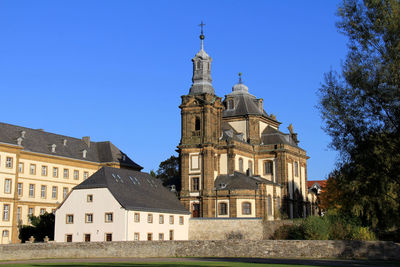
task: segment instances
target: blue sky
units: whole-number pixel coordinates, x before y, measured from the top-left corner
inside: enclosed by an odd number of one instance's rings
[[[302,147],[308,151],[308,180],[323,179],[334,167],[336,153],[328,148],[330,138],[321,130],[322,122],[316,106],[318,99],[316,93],[323,79],[323,74],[331,69],[339,70],[346,53],[346,39],[334,28],[337,20],[335,14],[339,1],[240,1],[183,1],[79,0],[39,1],[0,0],[0,75],[1,113],[0,121],[80,138],[89,135],[93,141],[110,140],[146,170],[157,169],[159,163],[174,153],[180,139],[180,96],[188,93],[191,84],[192,66],[191,60],[200,47],[198,23],[203,20],[205,24],[205,50],[213,59],[212,71],[213,85],[218,96],[225,96],[237,81],[237,73],[242,71],[244,83],[249,87],[250,93],[264,100],[264,107],[267,112],[275,114],[282,124],[280,129],[287,133],[287,126],[292,122]]]

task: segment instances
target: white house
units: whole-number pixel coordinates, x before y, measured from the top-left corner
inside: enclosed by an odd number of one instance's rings
[[[55,242],[85,242],[108,241],[181,240],[188,240],[188,231],[190,214],[180,203],[174,193],[164,188],[160,180],[154,178],[146,173],[131,170],[103,167],[86,180],[74,188],[55,213]]]

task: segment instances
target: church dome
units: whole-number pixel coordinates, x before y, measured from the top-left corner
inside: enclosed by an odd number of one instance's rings
[[[243,93],[248,93],[248,87],[242,83],[240,82],[236,84],[232,87],[232,92]]]

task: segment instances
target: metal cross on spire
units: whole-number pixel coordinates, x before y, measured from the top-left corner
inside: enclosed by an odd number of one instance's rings
[[[238,73],[239,79],[239,84],[243,83],[242,82],[242,73],[240,72]]]
[[[204,21],[201,21],[201,22],[198,26],[202,27],[201,28],[201,35],[203,35],[203,26],[207,25],[202,22]]]
[[[201,24],[197,25],[201,27],[201,33],[200,37],[201,41],[201,48],[203,51],[203,41],[205,37],[203,33],[203,26],[204,26],[206,25],[202,22],[204,21],[201,21]]]

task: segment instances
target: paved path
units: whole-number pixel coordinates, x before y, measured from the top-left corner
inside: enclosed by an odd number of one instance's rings
[[[90,259],[44,259],[32,260],[10,261],[4,261],[0,262],[0,265],[5,264],[27,263],[31,264],[48,263],[117,263],[125,263],[132,262],[130,263],[159,262],[173,262],[177,263],[182,262],[230,262],[253,263],[276,264],[286,264],[319,266],[335,266],[348,267],[353,266],[360,267],[383,266],[391,267],[394,266],[400,266],[399,262],[372,261],[360,260],[336,260],[314,259],[278,259],[256,258],[92,258]]]

